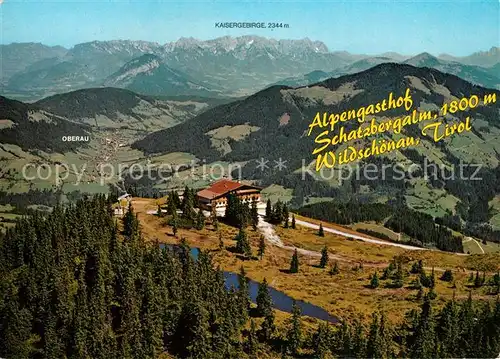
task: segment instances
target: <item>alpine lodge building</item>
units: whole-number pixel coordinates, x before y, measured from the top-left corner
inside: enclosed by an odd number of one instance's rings
[[[260,193],[263,188],[226,179],[222,179],[215,182],[209,187],[198,192],[197,193],[197,199],[199,208],[210,211],[214,208],[217,210],[221,210],[225,209],[227,202],[227,195],[232,194],[239,198],[242,202],[250,204],[254,201],[260,202],[261,197]]]

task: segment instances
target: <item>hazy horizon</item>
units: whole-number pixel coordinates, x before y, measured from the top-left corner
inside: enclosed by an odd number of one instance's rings
[[[191,37],[201,40],[209,40],[226,36],[236,37],[250,35],[279,39],[309,39],[323,42],[331,52],[346,51],[355,54],[374,55],[389,52],[395,52],[405,55],[414,55],[425,52],[435,55],[446,54],[454,56],[466,56],[479,51],[486,51],[499,44],[499,4],[498,0],[476,1],[405,1],[399,2],[385,1],[369,2],[356,0],[351,2],[329,1],[302,2],[284,1],[263,2],[255,1],[228,2],[224,1],[144,1],[140,2],[104,1],[83,2],[78,0],[5,0],[0,6],[0,43],[4,44],[32,42],[68,48],[83,42],[116,40],[149,41],[163,44],[175,41],[182,37]],[[214,27],[216,22],[275,22],[288,24],[289,28],[263,29],[223,29]]]
[[[341,49],[337,49],[333,50],[328,48],[329,52],[333,53],[338,52],[347,52],[354,55],[379,56],[385,54],[395,53],[402,56],[416,56],[423,53],[428,53],[433,56],[438,57],[444,55],[459,57],[471,55],[471,54],[481,52],[486,52],[494,48],[498,48],[498,45],[493,45],[488,48],[479,49],[469,54],[462,55],[458,55],[447,53],[433,53],[424,50],[418,53],[402,53],[395,51],[385,51],[377,53],[372,53],[360,52],[356,53]],[[151,43],[155,43],[161,46],[170,43],[176,42],[183,38],[192,38],[184,36],[172,41],[162,43],[153,41],[140,39],[136,40],[123,38],[113,39],[92,40],[79,43],[69,47],[61,45],[51,45],[41,42],[36,42],[32,41],[22,42],[1,43],[0,45],[5,46],[19,44],[40,44],[51,47],[62,47],[68,50],[72,49],[75,46],[86,43],[98,42],[129,41],[133,42],[138,41],[142,41]],[[324,42],[320,40],[307,38],[307,37],[295,39],[270,37],[253,34],[246,34],[248,35],[231,36],[229,37],[237,38],[246,36],[253,37],[257,37],[279,41],[286,40],[293,40],[297,41],[302,40],[307,40]],[[228,36],[226,35],[204,40],[192,37],[196,40],[201,41],[211,41]]]

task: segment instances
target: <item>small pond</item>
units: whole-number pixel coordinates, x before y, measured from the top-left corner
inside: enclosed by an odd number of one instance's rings
[[[299,300],[296,300],[296,304],[300,308],[303,315],[335,323],[339,321],[322,308],[314,305],[310,303]],[[282,292],[272,287],[268,286],[269,292],[272,299],[273,305],[274,308],[289,313],[292,311],[293,298]],[[228,289],[232,287],[237,288],[238,286],[238,274],[231,272],[224,272],[225,284]],[[258,287],[259,283],[249,279],[249,292],[251,300],[255,303],[258,291]],[[191,254],[195,260],[197,259],[199,252],[199,248],[191,248]],[[161,248],[165,247],[165,244],[160,244]]]

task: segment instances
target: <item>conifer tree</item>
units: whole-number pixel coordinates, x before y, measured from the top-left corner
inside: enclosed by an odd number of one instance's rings
[[[258,213],[257,206],[257,202],[255,199],[252,201],[251,208],[251,221],[254,232],[255,231],[257,230],[259,218]]]
[[[447,282],[453,282],[453,274],[451,270],[445,270],[445,271],[441,277],[440,279]]]
[[[400,288],[403,287],[404,283],[404,274],[402,266],[399,262],[396,266],[396,272],[395,272],[393,281],[392,286],[396,288]]]
[[[379,332],[380,343],[378,347],[380,348],[380,358],[392,358],[396,356],[392,348],[393,347],[392,342],[392,331],[387,322],[387,319],[385,313],[382,313],[380,317]]]
[[[182,217],[189,220],[193,220],[195,218],[196,214],[194,210],[195,202],[195,197],[193,192],[187,185],[184,190],[183,197],[181,205],[182,213]]]
[[[142,318],[144,326],[143,327],[143,331],[144,353],[146,357],[156,358],[163,352],[163,329],[162,316],[163,312],[162,307],[163,304],[160,301],[160,296],[158,290],[158,285],[154,283],[152,272],[148,270],[144,285],[144,297],[143,299],[147,304],[143,310]]]
[[[496,294],[499,295],[500,293],[500,272],[498,272],[493,276],[492,280],[492,284],[494,288],[494,293],[492,294]]]
[[[365,358],[366,356],[366,341],[365,330],[363,326],[363,325],[359,319],[356,319],[354,322],[353,344],[353,354],[354,354],[356,358]]]
[[[429,278],[429,288],[433,289],[435,286],[435,273],[434,268],[433,266],[431,274]]]
[[[427,295],[429,299],[429,300],[433,300],[437,298],[437,295],[434,288],[430,288],[430,289]]]
[[[417,293],[416,298],[417,300],[421,300],[424,296],[424,291],[423,287],[420,287]]]
[[[241,227],[238,234],[236,239],[237,241],[236,246],[236,250],[237,252],[245,255],[250,257],[251,255],[251,249],[247,236],[245,229]]]
[[[196,219],[196,228],[197,230],[201,230],[204,228],[205,224],[205,217],[202,210],[200,209],[197,214]]]
[[[272,220],[272,213],[273,215],[272,207],[270,199],[268,199],[266,203],[265,216],[266,221],[268,221],[268,222]]]
[[[262,317],[263,316],[267,316],[272,310],[272,300],[269,292],[267,280],[264,278],[263,282],[259,283],[258,287],[258,291],[256,299],[257,309],[257,314]]]
[[[298,273],[299,269],[299,262],[297,249],[295,249],[294,253],[291,260],[290,268],[289,272],[292,273]]]
[[[313,345],[315,358],[322,359],[326,358],[331,352],[330,348],[331,346],[330,342],[331,340],[330,326],[326,323],[320,323],[316,332],[313,338]]]
[[[138,232],[139,223],[138,222],[137,217],[136,217],[131,203],[129,203],[129,205],[128,210],[123,218],[123,229],[124,227],[123,234],[128,237],[132,238],[136,236]]]
[[[265,316],[259,332],[261,337],[263,341],[268,342],[271,340],[274,334],[276,329],[274,321],[274,312],[270,309],[267,314]]]
[[[339,268],[338,263],[339,262],[335,261],[329,272],[330,275],[335,275],[339,273]]]
[[[275,204],[274,209],[272,215],[272,222],[278,224],[282,223],[283,221],[283,203],[278,198],[278,200]]]
[[[350,358],[353,356],[352,349],[352,333],[351,328],[349,324],[346,320],[342,320],[341,326],[339,330],[335,332],[334,344],[335,352],[339,353],[341,357],[346,357]]]
[[[459,309],[454,299],[445,304],[445,305],[441,311],[439,318],[439,329],[438,334],[441,343],[440,348],[440,357],[449,358],[454,358],[459,357],[459,353],[457,349],[457,345],[459,342],[460,334]]]
[[[473,272],[470,272],[468,279],[468,282],[472,283],[474,280],[474,276]]]
[[[291,226],[292,229],[296,229],[296,223],[295,216],[293,213],[292,217]]]
[[[262,260],[263,256],[265,252],[266,245],[265,243],[265,239],[263,235],[262,234],[259,238],[258,255],[261,260]]]
[[[256,331],[255,323],[253,319],[251,319],[250,325],[250,329],[247,336],[245,344],[245,348],[247,353],[253,357],[256,355],[258,348],[258,343]]]
[[[247,317],[250,306],[249,280],[248,279],[245,270],[242,265],[238,274],[238,295],[240,299],[241,306],[243,314],[244,314],[245,322]]]
[[[302,343],[302,332],[301,317],[301,313],[300,309],[297,305],[294,299],[292,306],[292,314],[291,318],[289,322],[289,328],[286,339],[287,339],[287,347],[290,353],[295,356],[297,355]]]
[[[326,245],[322,248],[321,257],[319,267],[321,268],[325,268],[328,263],[329,258],[328,254],[328,250],[326,246]]]
[[[219,232],[219,249],[221,252],[224,248],[224,243],[222,238],[222,234],[223,233]]]
[[[366,354],[368,358],[384,358],[384,350],[381,336],[380,331],[380,327],[378,315],[375,313],[373,313],[367,343],[367,347]]]
[[[171,221],[172,229],[174,237],[177,235],[178,229],[178,220],[177,213],[174,212],[174,214]]]
[[[289,228],[289,211],[287,206],[286,203],[283,206],[283,214],[284,228]]]
[[[167,201],[167,210],[168,214],[172,216],[175,212],[176,213],[178,206],[177,201],[179,199],[178,195],[176,198],[176,193],[173,192],[175,191],[171,191],[168,196]]]
[[[376,270],[371,278],[370,282],[370,286],[373,290],[374,289],[379,287],[379,279]]]
[[[216,207],[214,205],[211,209],[211,220],[213,228],[216,231],[218,231],[219,227],[219,223],[217,215]]]
[[[476,271],[476,273],[474,281],[474,286],[477,288],[481,287],[482,285],[481,279],[479,275],[479,271]]]
[[[415,274],[420,274],[422,272],[423,268],[423,264],[422,260],[418,260],[418,261],[413,263],[410,273]]]
[[[325,233],[324,235],[324,230],[321,222],[320,224],[318,234],[320,237],[324,237]]]
[[[418,317],[417,325],[409,343],[410,357],[415,358],[431,358],[435,357],[435,347],[436,349],[435,340],[435,324],[430,299],[425,295],[420,315]]]

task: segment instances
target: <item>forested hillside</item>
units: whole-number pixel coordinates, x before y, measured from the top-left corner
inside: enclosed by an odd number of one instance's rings
[[[87,145],[82,142],[66,142],[61,140],[63,136],[88,136],[90,132],[90,128],[83,124],[79,124],[71,122],[48,113],[41,112],[38,106],[27,104],[0,96],[0,143],[14,144],[20,147],[24,150],[37,149],[48,152],[62,152],[73,151],[80,147]]]
[[[412,238],[411,244],[424,247],[435,247],[444,251],[459,252],[463,252],[462,238],[452,234],[450,230],[442,225],[436,224],[432,216],[409,209],[401,203],[385,204],[378,203],[368,204],[351,202],[343,203],[336,201],[331,201],[307,205],[298,209],[298,213],[308,217],[340,224],[350,224],[367,221],[374,221],[380,223],[393,230],[399,233],[403,233]]]
[[[235,293],[225,290],[222,273],[214,269],[208,256],[203,254],[193,263],[188,250],[175,254],[155,246],[147,247],[139,237],[138,224],[133,215],[128,216],[124,224],[124,241],[121,236],[105,199],[99,197],[92,200],[81,201],[67,209],[57,208],[47,219],[37,216],[24,220],[0,241],[1,255],[0,266],[0,355],[10,358],[155,358],[166,349],[180,357],[238,357],[238,336],[244,319]]]
[[[0,356],[8,358],[159,358],[165,353],[177,358],[248,358],[281,357],[282,353],[298,358],[362,357],[377,358],[402,357],[420,358],[443,357],[493,357],[500,349],[500,300],[492,306],[490,302],[449,301],[442,310],[436,310],[431,292],[425,295],[420,310],[409,312],[405,321],[396,325],[389,322],[383,314],[374,314],[370,327],[356,319],[346,317],[338,328],[325,323],[315,329],[302,323],[300,310],[295,306],[285,328],[276,327],[266,282],[260,284],[256,310],[249,310],[248,284],[243,271],[239,278],[239,288],[230,290],[225,287],[223,273],[214,268],[209,253],[201,252],[196,261],[191,257],[189,248],[182,239],[178,250],[160,249],[157,243],[145,243],[140,234],[138,221],[132,210],[125,215],[119,226],[111,214],[111,203],[102,196],[81,200],[67,208],[57,207],[46,218],[38,214],[21,220],[15,228],[0,236]],[[259,316],[265,317],[259,329],[255,323]]]

